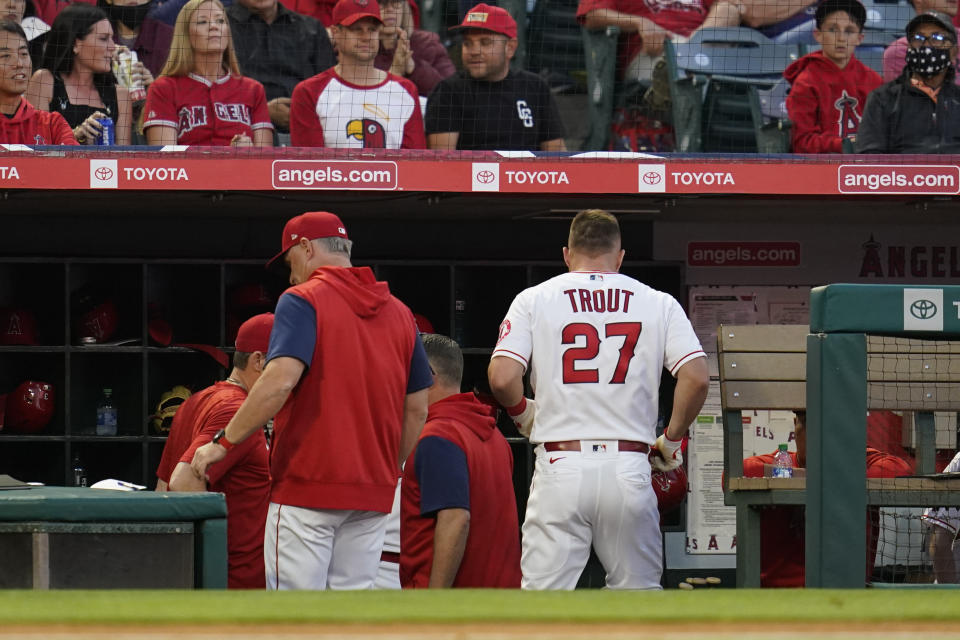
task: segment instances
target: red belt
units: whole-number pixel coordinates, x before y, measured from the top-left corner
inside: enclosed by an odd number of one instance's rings
[[[558,451],[581,451],[581,440],[569,440],[571,441],[549,442],[543,444],[545,450],[549,452]],[[649,453],[650,448],[648,444],[634,441],[618,440],[618,451]]]
[[[396,552],[384,551],[381,554],[381,562],[389,562],[399,564],[400,560],[400,554]]]

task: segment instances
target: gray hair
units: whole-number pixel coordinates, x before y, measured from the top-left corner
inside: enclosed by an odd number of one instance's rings
[[[346,238],[334,237],[329,237],[325,238],[317,238],[312,241],[317,247],[329,253],[335,253],[344,254],[348,259],[351,255],[352,241]]]
[[[459,346],[455,341],[446,336],[438,334],[425,334],[421,336],[424,348],[430,364],[434,371],[435,376],[443,380],[445,384],[459,388],[461,384],[463,369],[463,356]]]

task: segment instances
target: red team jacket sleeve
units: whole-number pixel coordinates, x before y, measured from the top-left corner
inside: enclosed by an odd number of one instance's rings
[[[51,112],[51,116],[49,124],[51,144],[60,145],[78,145],[72,130],[61,113],[57,112]]]
[[[291,114],[290,119],[291,145],[305,147],[324,147],[325,143],[323,130],[316,112],[316,97],[313,91],[307,86],[306,81],[298,84],[294,89],[291,100]]]
[[[178,129],[178,120],[174,92],[175,86],[172,78],[166,77],[159,78],[149,87],[144,112],[144,129],[153,126],[167,126]]]
[[[239,408],[240,404],[235,402],[223,402],[217,409],[211,412],[187,449],[178,461],[190,463],[199,447],[209,443],[219,430],[226,427],[230,420]],[[251,448],[258,445],[260,441],[255,432],[242,442],[237,444],[229,451],[224,459],[208,468],[207,479],[210,485],[214,484],[224,476],[235,465],[245,459]]]
[[[842,149],[842,140],[832,132],[824,131],[821,125],[819,109],[819,98],[816,91],[816,85],[812,83],[808,73],[802,73],[792,87],[786,101],[787,109],[792,125],[792,152],[797,153],[840,153]]]
[[[403,137],[401,148],[406,149],[426,149],[426,143],[422,111],[420,105],[418,92],[415,86],[409,80],[403,79],[401,82],[404,88],[412,97],[414,101],[414,109],[412,114],[405,124]]]
[[[261,83],[255,81],[254,96],[252,104],[252,117],[251,128],[255,130],[263,128],[273,129],[273,125],[270,117],[264,88]]]

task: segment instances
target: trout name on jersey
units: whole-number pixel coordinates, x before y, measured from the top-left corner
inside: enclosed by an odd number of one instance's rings
[[[216,119],[223,121],[234,122],[251,125],[250,106],[240,103],[213,103]],[[208,122],[206,105],[196,105],[189,107],[183,107],[179,112],[179,133],[188,132],[197,127],[206,126]]]
[[[593,290],[583,289],[569,289],[562,292],[567,295],[574,313],[585,312],[615,312],[620,311],[629,312],[630,298],[634,295],[633,291],[622,289]]]

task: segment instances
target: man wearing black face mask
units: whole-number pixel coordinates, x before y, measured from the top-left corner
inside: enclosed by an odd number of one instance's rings
[[[855,149],[861,153],[956,153],[960,150],[960,90],[954,82],[958,50],[956,31],[949,16],[937,11],[927,11],[918,14],[907,24],[906,33],[909,46],[906,53],[906,66],[900,77],[879,87],[870,94],[861,121]]]
[[[171,26],[147,16],[155,4],[150,0],[98,0],[97,5],[105,11],[109,17],[113,27],[115,42],[136,53],[141,66],[133,70],[135,74],[139,72],[140,80],[144,87],[148,86],[160,72],[168,56],[173,31]]]

